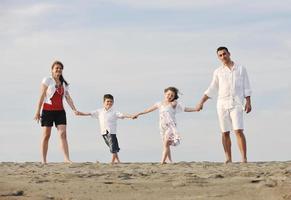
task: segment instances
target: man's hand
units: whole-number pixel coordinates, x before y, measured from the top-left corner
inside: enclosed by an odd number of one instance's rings
[[[247,113],[251,112],[252,109],[251,104],[251,103],[247,101],[245,105],[245,112]]]

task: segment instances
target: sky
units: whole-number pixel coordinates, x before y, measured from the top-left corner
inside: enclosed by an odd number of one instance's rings
[[[291,0],[280,1],[272,0],[267,1],[255,0],[250,3],[240,0],[166,0],[149,0],[145,1],[127,0],[64,1],[0,0],[0,64],[1,70],[0,89],[1,93],[0,116],[0,162],[8,161],[19,162],[40,162],[40,153],[41,127],[33,120],[40,91],[40,85],[43,78],[51,75],[51,65],[56,59],[64,63],[64,76],[70,84],[70,93],[79,111],[90,111],[102,107],[102,95],[109,92],[115,96],[114,109],[128,114],[142,111],[163,98],[163,89],[173,85],[181,90],[180,101],[188,107],[194,107],[198,102],[211,81],[213,72],[220,64],[215,52],[218,46],[228,46],[232,60],[245,66],[248,72],[253,92],[252,99],[253,111],[245,116],[245,132],[247,140],[249,162],[291,160],[291,134],[289,125],[291,117],[291,36]],[[224,156],[216,111],[216,99],[210,99],[200,113],[182,113],[177,115],[178,125],[182,138],[181,146],[171,148],[174,162],[187,161],[200,161],[223,162]],[[120,157],[123,162],[158,162],[161,157],[162,146],[158,126],[158,113],[157,111],[133,120],[118,120],[118,137],[121,149]],[[75,162],[109,162],[111,156],[100,134],[97,121],[89,117],[75,116],[66,103],[68,125],[67,130],[71,159]],[[62,162],[63,158],[56,129],[53,129],[49,145],[48,162]],[[232,139],[233,161],[240,161],[240,156],[236,141],[235,135],[231,135]]]

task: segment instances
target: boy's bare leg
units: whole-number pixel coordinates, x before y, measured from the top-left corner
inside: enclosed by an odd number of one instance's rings
[[[117,152],[116,154],[116,159],[117,163],[120,163],[119,157]]]
[[[231,163],[232,161],[231,147],[231,143],[230,132],[223,132],[222,135],[222,141],[224,149],[226,159],[225,161],[226,165],[227,163]]]
[[[43,134],[41,142],[41,148],[42,160],[42,164],[47,164],[47,158],[46,160],[47,156],[48,146],[49,140],[51,133],[51,127],[43,127]]]
[[[246,141],[245,136],[242,129],[238,129],[240,130],[235,130],[235,134],[236,132],[238,146],[241,154],[242,159],[242,163],[247,163],[247,152]]]
[[[120,163],[120,161],[117,153],[113,153],[112,155],[112,159],[111,164],[115,164],[115,161],[117,161],[117,163]]]

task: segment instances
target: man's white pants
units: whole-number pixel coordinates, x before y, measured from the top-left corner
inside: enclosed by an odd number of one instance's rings
[[[243,117],[243,113],[244,111],[242,106],[240,105],[236,105],[231,108],[225,108],[225,107],[221,105],[220,107],[218,104],[217,109],[218,116],[220,127],[222,132],[228,132],[232,130],[235,130],[244,129]]]

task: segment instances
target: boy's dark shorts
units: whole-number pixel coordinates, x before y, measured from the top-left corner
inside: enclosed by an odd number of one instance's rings
[[[41,119],[41,126],[44,127],[52,127],[53,125],[54,122],[55,124],[55,126],[62,125],[66,125],[66,114],[65,110],[50,111],[48,110],[42,110]]]
[[[115,153],[119,152],[120,148],[119,147],[118,141],[116,135],[117,134],[111,134],[108,132],[104,135],[102,135],[104,139],[105,142],[109,148],[111,153]]]

